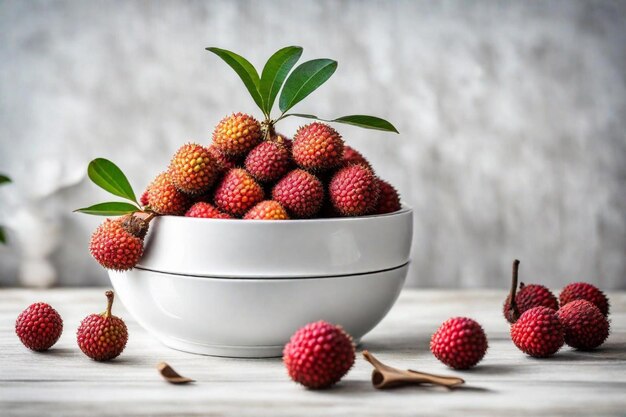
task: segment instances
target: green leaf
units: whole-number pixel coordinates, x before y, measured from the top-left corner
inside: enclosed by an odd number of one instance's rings
[[[250,62],[241,56],[230,51],[213,47],[207,47],[205,49],[219,56],[223,60],[238,74],[254,100],[261,110],[264,110],[263,101],[259,89],[260,79],[256,70]]]
[[[279,100],[279,104],[280,110],[284,113],[305,98],[319,87],[330,78],[337,68],[337,62],[329,59],[316,59],[304,63],[298,66],[291,74],[286,81]]]
[[[0,226],[0,243],[4,244],[5,242],[6,244],[6,238],[5,231],[3,226]]]
[[[99,158],[91,161],[88,167],[88,176],[95,184],[114,195],[125,198],[134,202],[137,203],[135,194],[129,182],[123,172],[112,162],[106,159]]]
[[[0,175],[0,185],[11,182],[11,180],[8,176],[1,174]]]
[[[118,216],[135,212],[140,211],[140,209],[134,205],[129,203],[123,202],[106,202],[75,210],[75,212],[79,212],[87,214],[95,215],[108,216]]]
[[[314,115],[308,114],[302,114],[292,113],[284,116],[284,117],[293,116],[329,122],[342,123],[375,130],[380,130],[382,131],[399,133],[397,129],[389,122],[383,119],[377,117],[364,115],[351,115],[329,120],[320,118]]]
[[[265,113],[269,115],[271,111],[276,98],[288,74],[302,54],[303,48],[296,46],[290,46],[281,49],[272,55],[268,60],[263,69],[260,84],[260,93],[263,100]]]
[[[365,115],[350,115],[334,119],[332,122],[341,123],[357,126],[369,129],[379,130],[383,131],[399,133],[397,129],[388,121],[377,117]]]

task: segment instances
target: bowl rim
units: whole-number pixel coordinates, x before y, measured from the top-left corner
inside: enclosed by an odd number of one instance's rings
[[[390,213],[380,214],[376,214],[361,216],[343,217],[321,218],[292,219],[282,220],[254,219],[246,219],[241,223],[242,218],[229,218],[225,219],[217,218],[206,218],[181,216],[167,215],[159,215],[155,220],[161,218],[176,221],[189,221],[212,222],[230,222],[244,224],[273,224],[280,225],[309,223],[307,224],[324,223],[345,222],[366,221],[388,217],[399,216],[413,213],[413,208],[403,203],[401,209]]]

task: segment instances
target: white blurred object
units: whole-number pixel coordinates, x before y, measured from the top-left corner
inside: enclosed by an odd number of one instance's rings
[[[10,219],[10,226],[16,237],[16,243],[19,248],[20,257],[19,272],[19,280],[22,285],[32,287],[50,287],[57,281],[57,272],[49,258],[56,248],[59,242],[59,229],[57,223],[42,212],[35,203],[31,204],[20,209]]]

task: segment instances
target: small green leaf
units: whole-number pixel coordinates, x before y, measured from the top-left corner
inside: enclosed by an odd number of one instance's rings
[[[6,242],[6,238],[5,231],[3,226],[0,226],[0,243],[5,244]]]
[[[382,131],[399,133],[397,129],[389,122],[383,119],[377,117],[364,115],[355,115],[345,116],[331,120],[323,119],[311,114],[302,114],[292,113],[284,116],[284,117],[293,116],[311,119],[314,119],[327,122],[331,122],[347,124],[374,130],[380,130]]]
[[[11,180],[8,176],[1,174],[0,175],[0,185],[11,182]]]
[[[264,105],[264,110],[266,114],[270,114],[277,95],[285,80],[288,74],[302,54],[303,48],[296,46],[290,46],[281,49],[272,55],[268,60],[263,69],[260,84],[260,93],[262,97]]]
[[[264,110],[263,100],[259,91],[260,78],[254,66],[247,60],[241,56],[228,50],[212,47],[207,47],[205,49],[219,56],[223,60],[238,74],[254,100],[261,110]]]
[[[279,100],[279,104],[280,110],[284,113],[305,98],[319,87],[330,78],[337,68],[337,62],[329,59],[316,59],[304,63],[298,66],[291,74],[286,81]]]
[[[135,194],[129,182],[123,172],[112,162],[106,159],[98,158],[90,162],[88,169],[88,176],[95,184],[114,195],[125,198],[134,202],[137,203]]]
[[[134,205],[129,203],[121,202],[106,202],[75,210],[77,212],[94,215],[109,216],[118,216],[135,212],[140,211],[140,209]]]
[[[372,116],[362,115],[350,115],[334,119],[333,122],[348,124],[365,128],[370,129],[399,133],[397,129],[389,122],[381,118],[376,117]]]

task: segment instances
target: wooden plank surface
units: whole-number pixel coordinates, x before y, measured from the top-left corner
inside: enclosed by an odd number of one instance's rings
[[[552,359],[532,359],[519,352],[510,341],[507,324],[500,313],[504,291],[455,291],[405,290],[387,318],[365,338],[359,349],[366,348],[392,366],[460,376],[468,381],[466,387],[452,391],[436,388],[410,387],[387,391],[373,390],[370,381],[371,366],[359,356],[353,369],[335,389],[315,392],[303,389],[289,380],[280,359],[229,359],[193,355],[166,349],[139,327],[118,303],[114,313],[123,317],[129,327],[130,339],[126,350],[115,362],[97,363],[86,358],[75,344],[75,331],[83,316],[103,310],[103,289],[65,289],[41,291],[0,289],[0,416],[153,416],[209,415],[214,416],[341,416],[345,415],[366,416],[510,416],[525,415],[560,416],[626,416],[626,293],[610,293],[612,305],[612,332],[607,343],[596,352],[578,352],[566,347]],[[429,337],[442,321],[454,315],[472,316],[484,326],[489,338],[490,348],[484,361],[474,370],[460,372],[447,369],[432,356],[428,348]],[[14,333],[14,320],[21,310],[34,301],[49,301],[64,317],[64,333],[53,349],[45,353],[32,353],[22,346]],[[158,376],[155,365],[165,360],[181,373],[197,380],[194,385],[176,386],[167,384]]]

